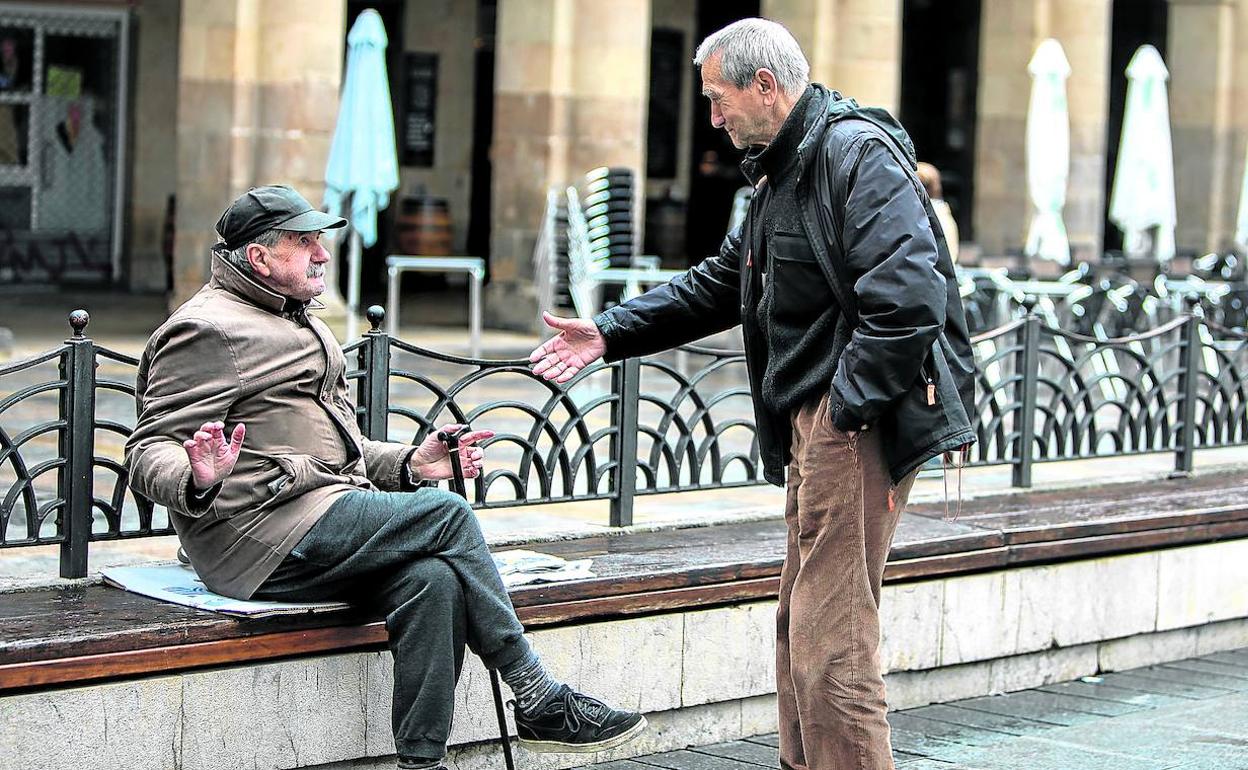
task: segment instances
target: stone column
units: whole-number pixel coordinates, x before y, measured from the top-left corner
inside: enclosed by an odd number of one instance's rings
[[[228,202],[252,186],[270,183],[291,184],[315,205],[320,203],[326,161],[336,115],[345,41],[345,7],[334,0],[216,0],[211,3],[183,2],[180,29],[177,136],[178,151],[177,234],[175,245],[173,308],[195,292],[206,281],[210,247],[216,240],[214,224]]]
[[[650,0],[615,0],[609,3],[579,0],[510,0],[499,5],[496,43],[495,130],[493,145],[493,216],[491,240],[491,278],[485,308],[489,325],[526,330],[533,330],[537,314],[532,257],[549,186],[575,184],[587,170],[604,164],[634,168],[638,192],[644,189],[650,19]]]
[[[1248,1],[1235,3],[1234,36],[1241,44],[1234,47],[1231,106],[1231,117],[1232,123],[1230,159],[1231,173],[1228,182],[1232,194],[1225,196],[1226,211],[1224,215],[1232,238],[1236,229],[1240,194],[1245,173],[1246,157],[1248,153],[1248,45],[1244,45],[1242,41],[1248,41]]]
[[[1032,81],[1026,67],[1040,42],[1051,36],[1061,43],[1073,71],[1067,85],[1071,132],[1069,178],[1064,216],[1074,259],[1096,259],[1101,252],[1104,199],[1105,134],[1108,120],[1108,73],[1111,8],[1109,0],[997,0],[982,4],[974,209],[976,239],[987,256],[1023,246],[1031,214],[1026,184],[1025,128]]]
[[[1203,253],[1228,246],[1234,229],[1233,212],[1237,202],[1243,162],[1242,150],[1235,156],[1234,126],[1235,4],[1234,0],[1170,0],[1167,65],[1170,72],[1169,93],[1175,168],[1177,222],[1176,244],[1179,249],[1194,249]]]
[[[1110,80],[1108,67],[1111,51],[1112,3],[1108,0],[1053,0],[1049,3],[1051,23],[1047,35],[1056,38],[1063,46],[1072,70],[1067,86],[1068,107],[1070,119],[1070,165],[1064,214],[1073,260],[1098,260],[1103,252],[1104,213],[1108,202],[1105,197],[1105,168]],[[1027,98],[1030,94],[1030,80],[1028,76]],[[1025,241],[1025,223],[1022,232]]]
[[[132,116],[131,172],[129,197],[128,272],[130,290],[138,292],[164,292],[168,278],[163,249],[165,219],[169,195],[175,192],[177,184],[177,153],[176,128],[169,123],[170,107],[178,99],[178,44],[182,2],[178,1],[165,3],[146,3],[134,9],[138,30],[135,57]]]
[[[866,105],[881,106],[895,112],[899,103],[900,89],[902,3],[898,0],[883,3],[878,0],[762,0],[761,15],[784,24],[798,40],[811,64],[811,80],[823,83]]]

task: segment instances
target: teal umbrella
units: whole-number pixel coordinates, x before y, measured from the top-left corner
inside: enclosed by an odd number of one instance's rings
[[[358,312],[360,249],[377,243],[377,213],[388,206],[391,194],[399,185],[392,107],[385,61],[385,51],[388,42],[381,16],[369,8],[360,14],[347,36],[348,54],[339,110],[327,166],[324,202],[330,213],[348,218],[352,232],[352,241],[348,305],[348,338],[354,336]],[[349,200],[350,213],[343,213]]]

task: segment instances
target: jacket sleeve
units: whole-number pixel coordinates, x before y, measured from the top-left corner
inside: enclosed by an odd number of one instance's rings
[[[856,430],[874,423],[884,411],[916,384],[928,352],[943,327],[947,302],[945,279],[936,269],[937,248],[923,202],[909,176],[880,138],[867,136],[844,156],[848,167],[837,175],[846,184],[841,246],[859,320],[840,358],[831,385],[830,410],[833,423],[842,430]]]
[[[195,501],[189,499],[191,476],[190,462],[182,442],[190,438],[206,422],[221,420],[227,422],[225,430],[227,437],[234,426],[229,423],[229,414],[241,391],[241,382],[229,342],[216,326],[206,320],[189,319],[166,326],[147,348],[136,394],[137,425],[125,445],[125,459],[130,486],[137,493],[158,504],[192,517],[200,516],[209,510],[219,486]]]
[[[667,283],[601,313],[593,319],[606,341],[607,349],[605,360],[610,361],[645,355],[679,346],[728,329],[740,323],[740,227],[726,236],[718,254],[705,260]]]
[[[370,481],[383,491],[408,491],[414,487],[404,484],[405,476],[402,469],[416,449],[411,444],[363,439],[362,443],[366,472]],[[419,478],[413,477],[412,481],[419,481]]]

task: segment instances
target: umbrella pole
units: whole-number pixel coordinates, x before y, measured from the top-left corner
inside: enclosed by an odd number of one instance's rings
[[[354,340],[358,332],[360,284],[361,279],[362,243],[358,233],[352,226],[349,243],[347,316],[346,323],[346,341]]]

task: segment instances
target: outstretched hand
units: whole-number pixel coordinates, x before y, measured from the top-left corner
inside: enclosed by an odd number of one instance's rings
[[[196,490],[207,490],[231,474],[237,461],[245,435],[245,426],[242,422],[236,425],[229,440],[224,437],[224,422],[207,422],[192,437],[183,443],[191,466],[193,484]]]
[[[594,322],[575,318],[567,319],[554,316],[547,312],[543,312],[544,323],[560,332],[531,352],[529,359],[534,364],[532,372],[546,379],[561,383],[567,382],[581,370],[606,354],[606,342]]]
[[[431,432],[422,442],[410,457],[409,465],[418,479],[441,480],[453,478],[453,472],[450,458],[446,445],[437,437],[440,432],[457,430],[460,425],[445,425]],[[483,473],[484,459],[484,449],[475,443],[494,437],[495,433],[489,430],[480,430],[465,433],[459,437],[459,448],[460,462],[465,478],[473,478]]]

